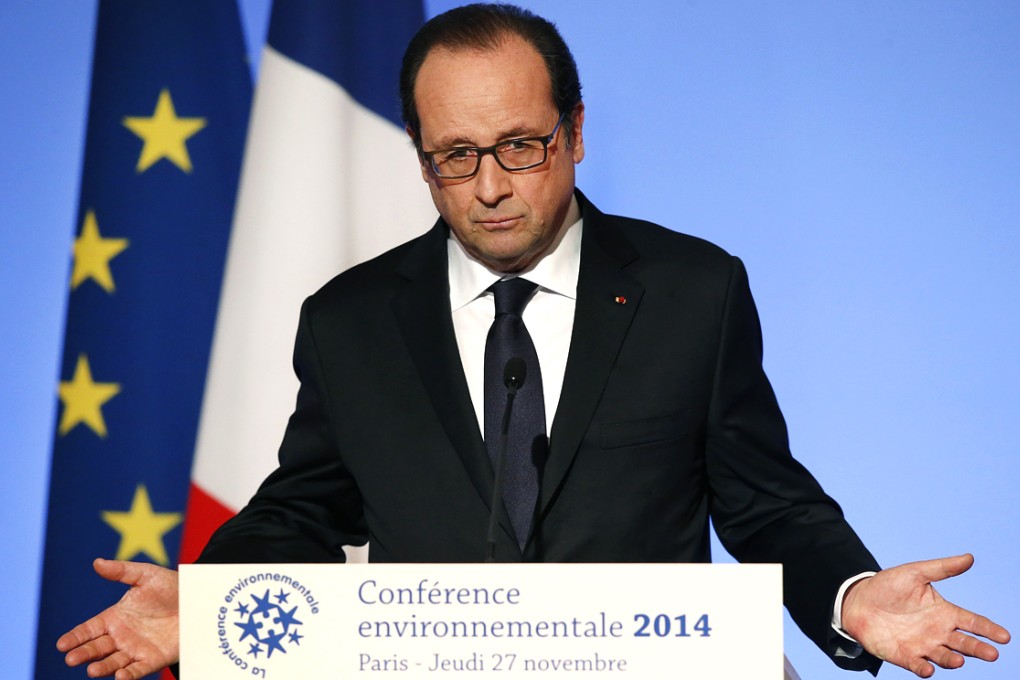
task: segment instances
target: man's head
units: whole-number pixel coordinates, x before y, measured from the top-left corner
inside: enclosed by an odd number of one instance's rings
[[[485,51],[495,49],[510,35],[515,35],[531,45],[542,57],[550,80],[554,105],[560,113],[571,112],[582,102],[580,81],[574,57],[553,23],[522,8],[507,4],[486,4],[478,3],[452,9],[428,21],[413,37],[404,54],[400,77],[400,94],[403,120],[412,133],[415,145],[420,151],[420,121],[414,97],[414,89],[418,73],[428,53],[437,48]],[[572,137],[572,122],[568,116],[564,123],[568,139]]]
[[[524,269],[554,241],[570,207],[574,183],[574,164],[583,159],[583,108],[576,68],[568,48],[552,24],[519,8],[502,5],[474,5],[453,10],[431,20],[413,39],[405,55],[401,78],[401,93],[408,132],[420,154],[423,174],[439,211],[468,252],[495,270],[510,272]],[[509,153],[521,138],[548,138],[545,162],[527,170],[507,171],[492,153],[480,155],[477,173],[467,178],[449,179],[439,176],[430,160],[430,152],[453,148],[498,146],[497,153],[512,166]]]

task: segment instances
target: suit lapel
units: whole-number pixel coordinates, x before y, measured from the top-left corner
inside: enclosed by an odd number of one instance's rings
[[[409,252],[397,271],[408,280],[405,289],[394,298],[393,308],[406,345],[436,414],[482,500],[490,510],[493,485],[493,471],[477,422],[457,346],[450,308],[446,242],[448,230],[441,219]],[[514,534],[504,506],[501,502],[498,509],[500,525],[511,538]]]
[[[547,509],[577,455],[581,441],[589,426],[643,293],[643,285],[623,269],[638,257],[634,249],[607,217],[596,209],[578,192],[584,223],[575,315],[561,395],[550,435],[550,453],[543,475],[539,508],[540,514]]]
[[[550,436],[550,452],[542,477],[538,512],[540,516],[547,509],[570,468],[591,421],[643,293],[643,285],[624,270],[638,255],[616,226],[577,192],[584,220],[575,317],[561,394]],[[393,308],[406,345],[437,416],[486,507],[491,507],[493,472],[476,419],[458,351],[450,312],[446,245],[447,229],[441,220],[408,253],[398,270],[409,285],[394,297]],[[508,537],[515,536],[503,503],[497,508],[499,523]],[[516,539],[506,544],[516,546]]]

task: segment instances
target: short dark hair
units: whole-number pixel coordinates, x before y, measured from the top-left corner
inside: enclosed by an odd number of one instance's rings
[[[529,43],[543,57],[551,83],[553,102],[560,114],[568,113],[563,120],[566,140],[572,140],[573,116],[569,114],[581,103],[581,86],[575,61],[571,52],[553,23],[529,11],[513,5],[477,3],[452,9],[429,20],[413,37],[404,54],[400,76],[400,92],[403,120],[413,133],[415,147],[421,151],[420,122],[414,99],[414,89],[418,73],[428,54],[435,48],[492,50],[498,48],[509,36],[517,36]]]

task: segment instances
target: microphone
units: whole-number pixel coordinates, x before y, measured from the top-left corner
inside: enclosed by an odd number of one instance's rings
[[[508,433],[514,399],[519,389],[524,385],[527,375],[527,364],[519,357],[511,357],[505,365],[503,375],[504,384],[507,389],[507,400],[498,441],[496,467],[492,501],[490,507],[490,517],[487,540],[487,552],[485,562],[489,563],[494,562],[496,540],[497,510],[502,500]]]

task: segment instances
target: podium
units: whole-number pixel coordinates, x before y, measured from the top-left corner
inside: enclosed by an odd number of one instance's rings
[[[180,570],[181,673],[188,680],[258,678],[289,680],[504,678],[636,678],[642,680],[689,678],[797,679],[783,657],[781,565],[718,564],[263,564],[259,565],[183,565]]]

